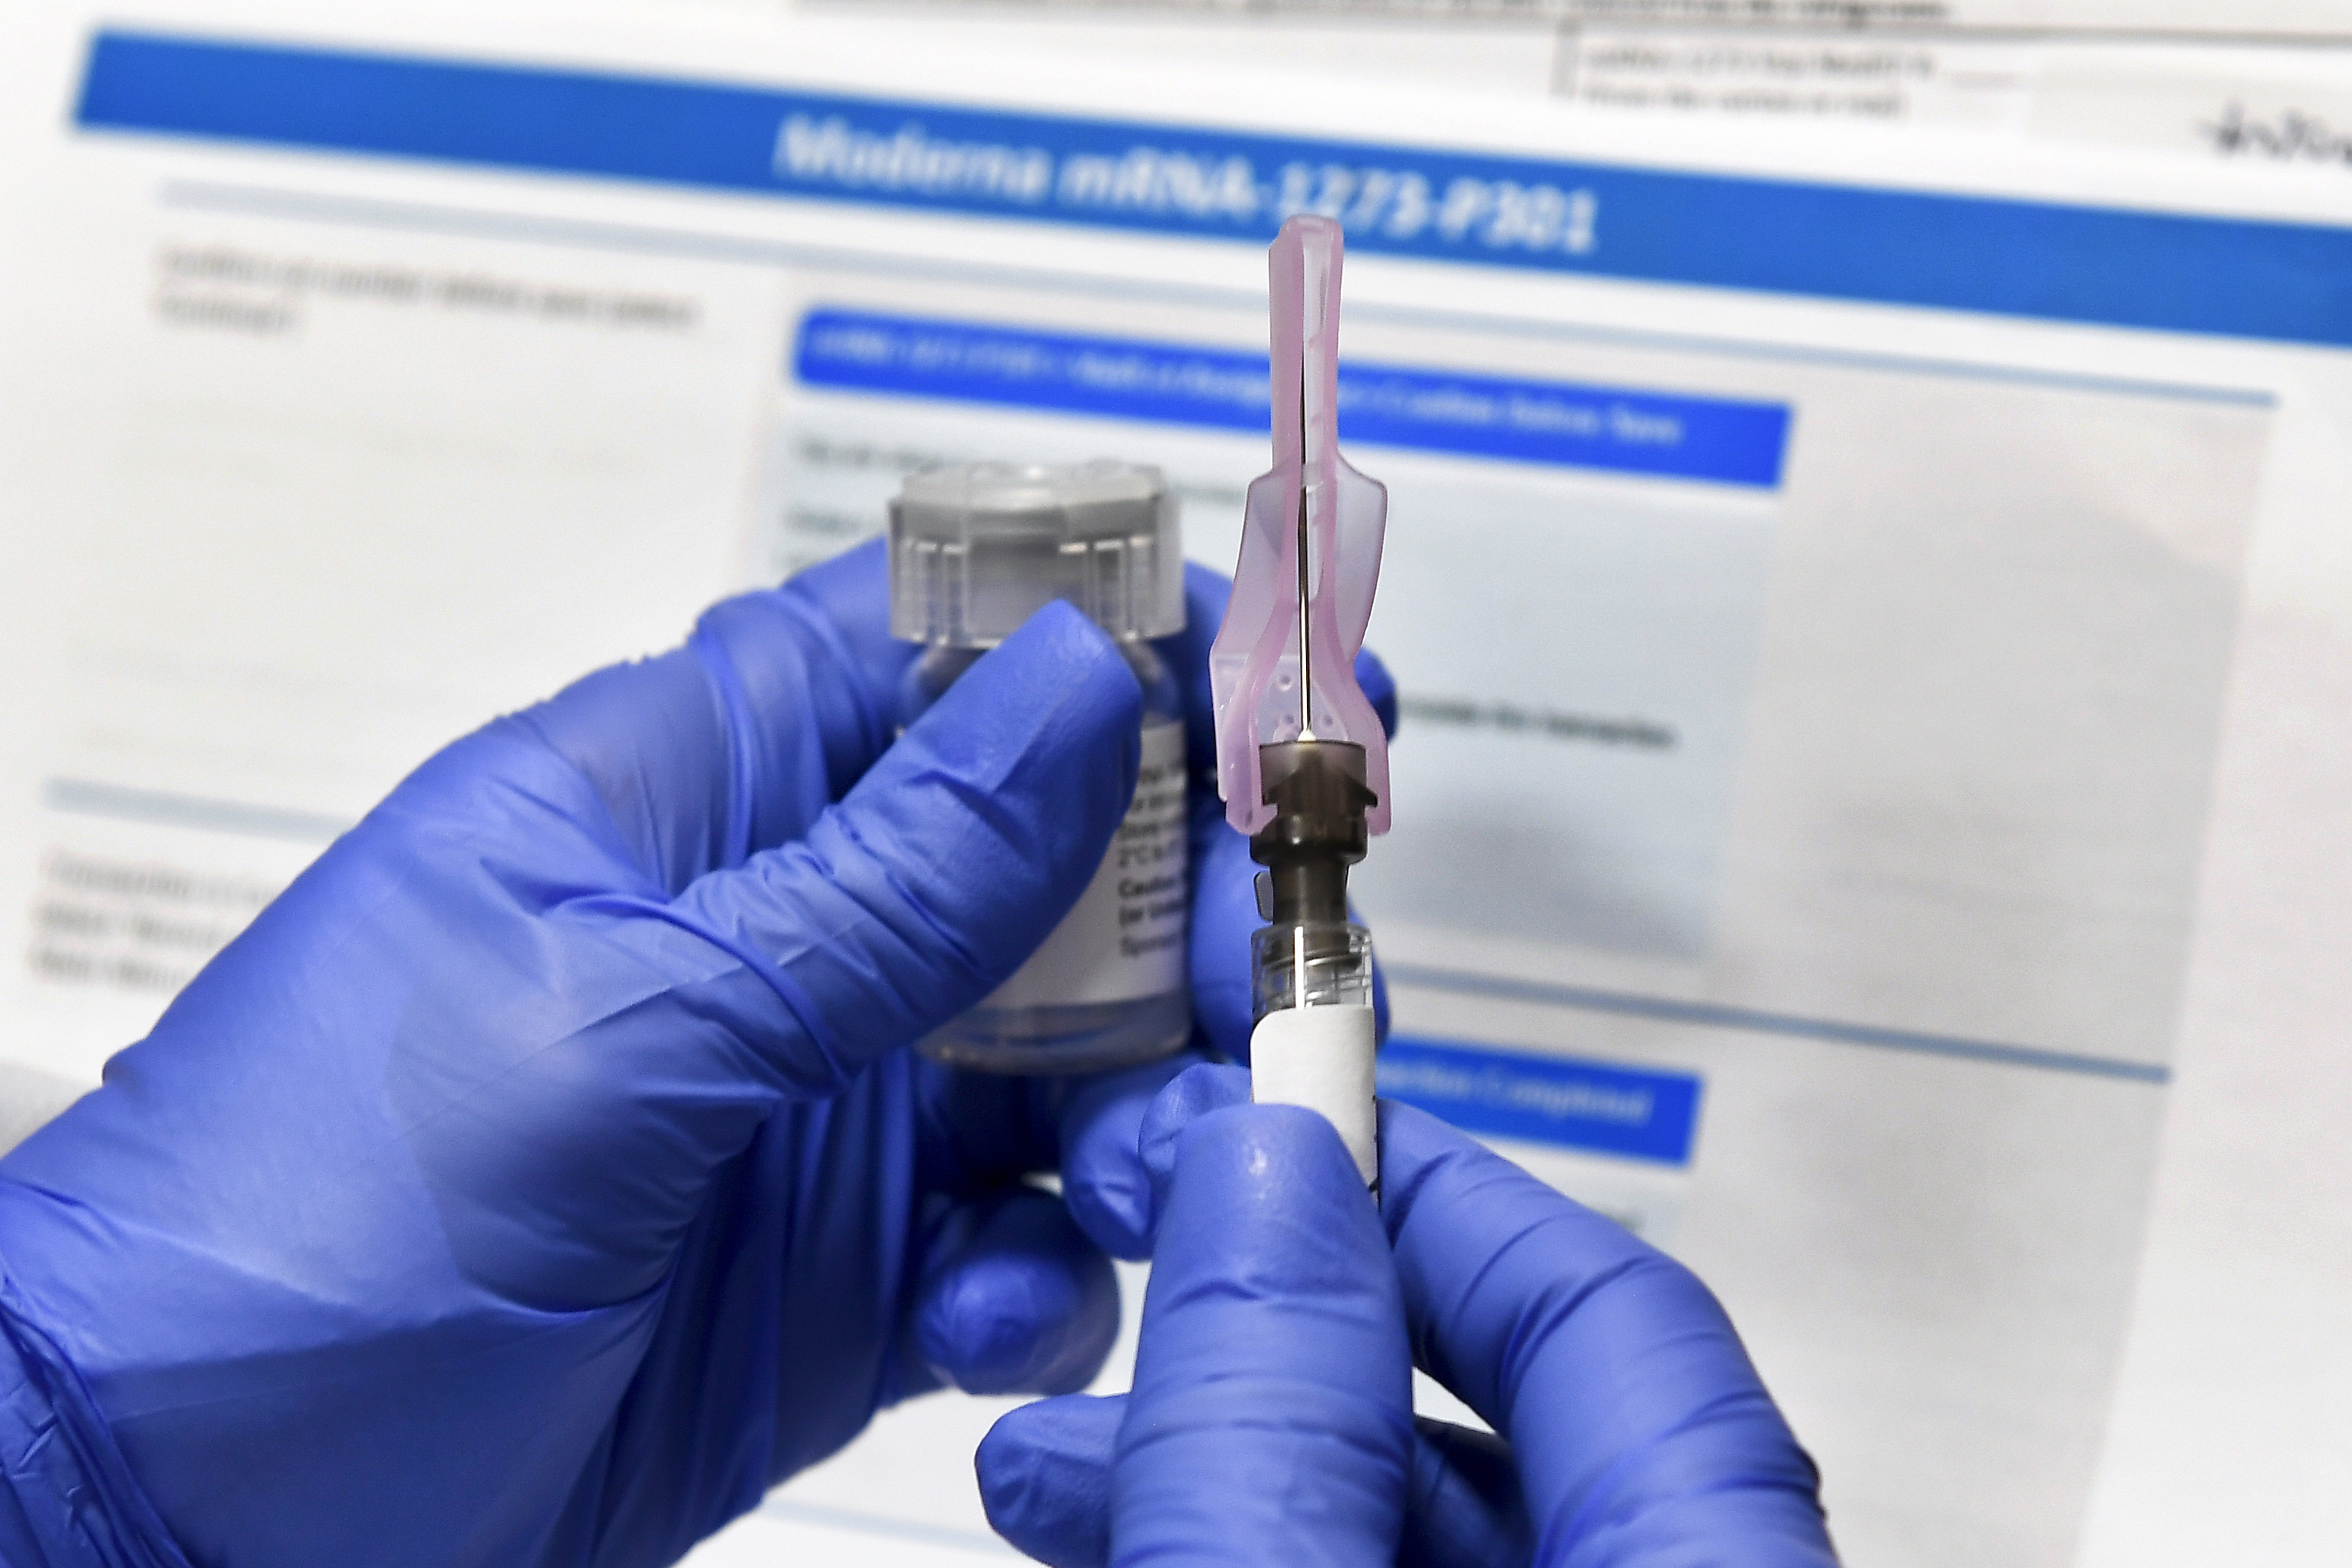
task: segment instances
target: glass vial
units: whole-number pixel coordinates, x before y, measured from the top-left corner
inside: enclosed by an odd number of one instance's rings
[[[1136,795],[1103,862],[1071,912],[1012,977],[973,1008],[919,1042],[926,1056],[962,1068],[1024,1075],[1093,1071],[1160,1058],[1182,1047],[1192,1032],[1186,966],[1189,912],[1183,725],[1179,685],[1150,641],[1183,630],[1182,555],[1175,500],[1158,468],[1103,460],[1066,467],[967,464],[908,477],[890,509],[892,635],[927,645],[901,686],[900,723],[911,722],[982,655],[1054,598],[1067,600],[1109,633],[1143,688],[1141,765]]]

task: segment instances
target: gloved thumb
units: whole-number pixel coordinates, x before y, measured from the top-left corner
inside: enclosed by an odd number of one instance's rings
[[[1127,1397],[1071,1394],[1023,1405],[996,1421],[977,1451],[976,1468],[989,1522],[1016,1550],[1050,1568],[1109,1568],[1111,1485],[1118,1434],[1126,1414]],[[1395,1568],[1518,1568],[1533,1561],[1533,1543],[1511,1452],[1494,1435],[1416,1416],[1412,1482]]]
[[[782,1100],[833,1095],[885,1053],[911,1042],[983,997],[1045,937],[1088,882],[1132,796],[1139,765],[1139,687],[1108,638],[1076,610],[1055,603],[981,660],[797,840],[693,880],[674,900],[649,885],[634,891],[545,889],[542,868],[469,858],[458,873],[496,879],[503,898],[468,893],[467,906],[503,910],[518,929],[473,933],[485,952],[528,951],[562,983],[538,998],[415,997],[404,1016],[393,1087],[452,1241],[469,1269],[541,1304],[618,1300],[659,1283],[677,1237],[700,1209],[711,1171],[743,1149]],[[478,1036],[435,1014],[441,1005],[530,1006],[536,1016],[496,1035],[510,1050],[453,1062],[436,1042]],[[561,779],[525,776],[499,786],[503,808],[523,812],[556,795]]]
[[[764,1063],[788,1092],[828,1093],[883,1052],[924,1035],[980,999],[1014,970],[1070,908],[1097,868],[1135,791],[1141,690],[1107,637],[1079,613],[1056,601],[982,660],[904,733],[839,805],[824,813],[803,839],[751,857],[741,868],[702,876],[673,903],[661,923],[692,941],[687,949],[656,931],[646,934],[694,970],[732,959],[769,994]]]
[[[1388,1563],[1396,1558],[1412,1470],[1411,1364],[1401,1295],[1378,1215],[1331,1125],[1310,1111],[1282,1106],[1239,1106],[1205,1114],[1182,1133],[1155,1250],[1133,1386],[1116,1444],[1110,1514],[1112,1561],[1213,1564]]]
[[[1087,1240],[1057,1196],[1018,1184],[952,1212],[919,1285],[912,1325],[918,1352],[932,1376],[974,1394],[1039,1393],[1066,1394],[1093,1381],[1116,1340],[1119,1321],[1119,1293],[1110,1261]]]

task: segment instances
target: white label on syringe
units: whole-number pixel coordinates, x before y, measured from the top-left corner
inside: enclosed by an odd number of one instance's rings
[[[1379,1174],[1374,1068],[1377,1044],[1374,1009],[1366,1004],[1286,1008],[1267,1013],[1255,1026],[1251,1045],[1253,1100],[1301,1106],[1318,1111],[1334,1125],[1368,1186],[1376,1185]]]
[[[1147,726],[1141,733],[1141,761],[1135,797],[1091,883],[1062,922],[1021,968],[981,1005],[988,1008],[1013,1008],[1132,1001],[1179,990],[1186,984],[1187,872],[1185,738],[1181,721]]]

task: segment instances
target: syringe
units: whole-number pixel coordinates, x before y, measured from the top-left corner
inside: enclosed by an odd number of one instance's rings
[[[1336,445],[1337,331],[1341,253],[1340,226],[1326,218],[1298,217],[1286,224],[1271,251],[1275,466],[1251,487],[1234,595],[1210,657],[1218,724],[1221,787],[1232,824],[1251,836],[1252,857],[1267,868],[1258,876],[1259,912],[1270,923],[1254,935],[1253,1098],[1312,1107],[1333,1121],[1370,1186],[1378,1189],[1371,955],[1369,933],[1348,918],[1347,875],[1388,822],[1386,735],[1354,679],[1353,662],[1370,616],[1385,525],[1386,490],[1341,460]]]

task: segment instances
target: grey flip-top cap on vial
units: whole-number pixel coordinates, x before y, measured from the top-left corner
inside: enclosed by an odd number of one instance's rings
[[[1002,641],[1052,599],[1066,599],[1117,637],[1160,637],[1184,628],[1183,566],[1177,502],[1158,468],[1101,459],[1068,467],[971,462],[908,477],[889,510],[893,636],[930,645],[986,648]]]

